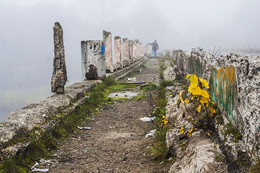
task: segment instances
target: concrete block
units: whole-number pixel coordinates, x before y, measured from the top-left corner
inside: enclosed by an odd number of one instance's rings
[[[130,57],[129,52],[130,54],[129,45],[129,40],[126,38],[124,38],[123,41],[123,60],[122,58],[123,63],[123,67],[128,66],[130,63]]]
[[[134,57],[133,52],[133,44],[134,44],[133,40],[129,40],[129,62],[131,65],[134,61],[133,62]]]
[[[105,45],[105,54],[106,66],[106,70],[109,72],[113,72],[114,70],[113,62],[112,47],[112,34],[110,32],[103,30],[103,41]]]
[[[121,68],[123,67],[122,60],[121,50],[122,48],[122,41],[120,36],[116,36],[114,39],[114,53],[115,63],[114,65],[116,69]]]
[[[105,53],[102,47],[104,45],[103,41],[99,40],[91,40],[87,41],[81,41],[81,47],[82,67],[82,76],[83,80],[88,79],[100,79],[105,77],[106,75],[106,66]]]

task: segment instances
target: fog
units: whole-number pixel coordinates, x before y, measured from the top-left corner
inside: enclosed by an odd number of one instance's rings
[[[258,20],[260,13],[258,9],[260,6],[260,0],[159,0],[130,0],[126,1],[118,0],[4,0],[0,0],[0,99],[0,120],[3,120],[9,113],[30,103],[37,102],[51,95],[50,88],[50,83],[52,72],[52,63],[54,54],[53,45],[53,26],[56,21],[60,22],[64,31],[65,54],[69,83],[66,85],[70,85],[81,80],[81,66],[80,41],[85,40],[98,39],[102,39],[102,29],[112,32],[112,36],[119,36],[131,39],[138,39],[144,42],[152,42],[156,39],[159,43],[160,49],[166,48],[191,50],[191,48],[200,46],[208,50],[218,46],[228,49],[234,48],[238,49],[245,48],[259,48],[260,38],[260,24]]]

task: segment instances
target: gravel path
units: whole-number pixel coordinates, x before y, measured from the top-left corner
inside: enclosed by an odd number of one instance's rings
[[[91,128],[91,130],[82,130],[78,133],[73,135],[68,139],[62,142],[59,150],[54,151],[48,166],[41,164],[41,167],[45,168],[47,167],[51,173],[69,173],[73,172],[77,173],[90,172],[132,172],[134,173],[145,172],[149,173],[168,172],[169,166],[154,161],[148,148],[153,144],[154,137],[145,138],[145,135],[154,128],[153,122],[144,122],[140,120],[140,118],[150,116],[153,110],[155,105],[152,99],[154,92],[148,92],[144,93],[138,91],[139,94],[146,94],[146,99],[137,101],[129,100],[125,100],[112,104],[108,104],[97,114],[92,117],[92,120],[84,125]],[[148,62],[147,68],[140,72],[136,76],[137,82],[153,82],[158,84],[159,68],[157,59],[150,59]],[[133,91],[137,91],[136,87]]]

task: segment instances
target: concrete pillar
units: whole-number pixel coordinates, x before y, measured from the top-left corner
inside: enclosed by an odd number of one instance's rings
[[[129,40],[129,63],[132,64],[133,62],[133,40]]]
[[[129,59],[130,61],[129,57],[130,59],[129,54],[129,42],[127,38],[123,38],[123,61],[122,59],[123,63],[123,67],[128,66],[130,64]]]
[[[139,42],[137,39],[133,41],[133,62],[137,61],[138,55],[138,42]]]
[[[51,91],[58,94],[63,94],[64,92],[64,87],[67,81],[67,74],[66,70],[65,57],[63,39],[63,31],[62,27],[59,22],[56,22],[53,28],[54,32],[54,53],[55,55],[53,63],[53,72],[51,82]]]
[[[140,42],[138,42],[137,49],[137,60],[138,60],[144,56],[144,51],[143,44]]]
[[[112,35],[111,33],[104,30],[103,31],[103,39],[105,46],[105,54],[106,66],[106,70],[110,72],[113,72],[114,70],[113,62],[112,47]]]
[[[103,41],[99,40],[91,40],[87,41],[81,41],[81,47],[82,67],[82,75],[84,81],[86,79],[91,80],[101,79],[104,78],[106,75],[106,68],[105,51],[105,47]]]
[[[152,57],[152,45],[148,44],[147,43],[144,47],[144,51],[146,56],[148,57]]]
[[[116,36],[114,39],[114,53],[115,63],[115,67],[116,69],[121,68],[123,68],[122,60],[121,49],[122,45],[121,41],[121,37],[120,36]]]

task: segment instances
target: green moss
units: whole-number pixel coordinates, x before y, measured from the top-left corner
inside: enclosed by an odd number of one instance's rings
[[[146,96],[142,94],[143,95],[139,95],[131,99],[134,101],[142,101],[146,99]]]
[[[147,85],[142,88],[143,91],[146,91],[155,90],[159,88],[157,85],[151,82],[150,81]]]
[[[176,81],[170,80],[165,80],[161,81],[161,84],[159,84],[163,87],[169,86],[173,86],[175,82]]]
[[[256,164],[250,167],[249,172],[250,173],[259,173],[260,171],[259,172],[260,168],[260,159],[259,157],[256,161]]]
[[[183,75],[176,75],[176,77],[175,81],[184,85],[186,85],[186,83],[185,76]]]
[[[183,138],[182,140],[178,141],[178,145],[182,148],[183,152],[187,147],[188,143],[188,140],[185,139],[187,138]]]
[[[8,158],[4,163],[0,165],[0,173],[26,173],[27,171],[27,170],[18,165],[16,160],[12,158]]]
[[[215,116],[217,123],[218,124],[219,124],[223,125],[224,123],[224,121],[222,115],[220,115],[216,114],[216,118]],[[216,110],[216,112],[217,112],[217,111]]]
[[[219,153],[215,153],[215,156],[214,157],[217,162],[224,162],[225,160],[225,159],[223,155]]]
[[[235,139],[234,142],[239,142],[237,141],[242,139],[242,135],[241,134],[238,130],[238,129],[232,126],[231,123],[227,123],[224,127],[224,136],[229,135],[227,134],[232,134]]]
[[[134,88],[138,86],[134,85],[128,85],[119,84],[115,85],[108,87],[107,91],[109,92],[113,92],[120,91],[131,88]]]

